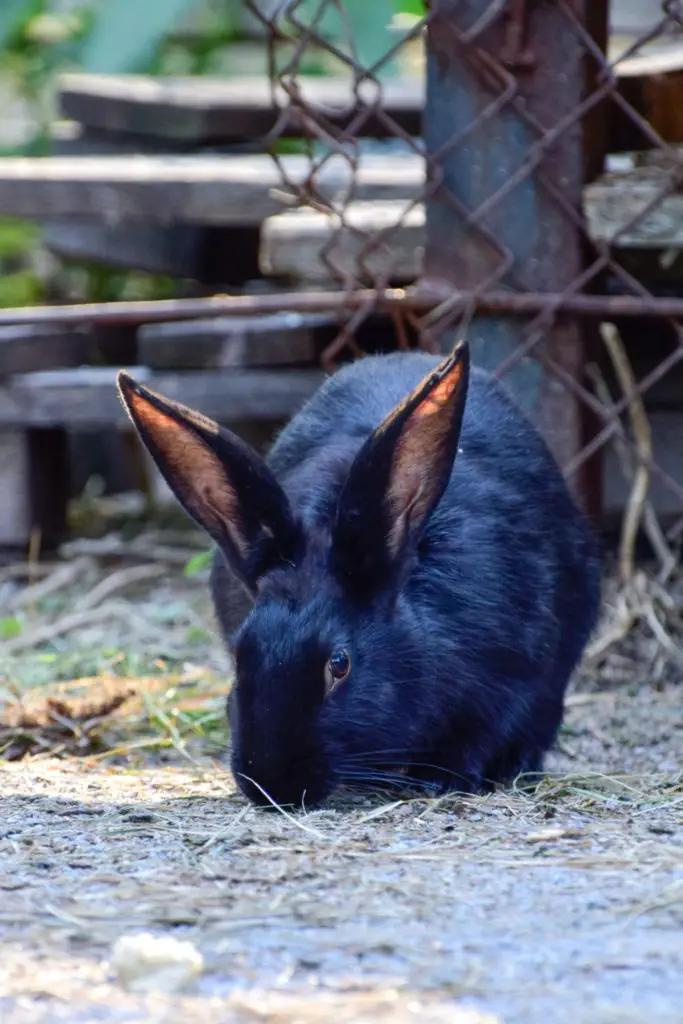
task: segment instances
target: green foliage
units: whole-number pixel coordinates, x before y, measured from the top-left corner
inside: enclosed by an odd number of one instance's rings
[[[35,224],[0,217],[0,261],[12,260],[30,253],[33,251],[39,239],[39,230]]]
[[[92,302],[106,302],[120,300],[144,300],[173,298],[175,284],[172,278],[161,275],[153,275],[145,272],[118,270],[96,264],[81,264],[84,270],[83,290]]]
[[[43,288],[42,283],[35,273],[30,270],[24,270],[13,273],[3,274],[0,278],[0,308],[11,308],[38,304],[43,298]]]
[[[10,639],[19,635],[22,630],[22,624],[18,619],[10,617],[0,619],[0,639]]]
[[[192,578],[197,576],[209,568],[214,554],[213,550],[207,550],[194,555],[187,563],[184,571],[187,578]]]
[[[421,18],[425,16],[425,4],[424,0],[397,0],[397,13],[413,15],[413,16]]]
[[[33,304],[43,300],[43,285],[32,266],[32,257],[39,243],[39,230],[36,225],[4,218],[0,218],[0,308]]]

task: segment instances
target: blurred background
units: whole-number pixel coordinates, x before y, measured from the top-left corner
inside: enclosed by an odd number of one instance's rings
[[[264,76],[268,71],[267,26],[240,0],[61,0],[3,0],[0,11],[0,156],[35,156],[60,152],[73,141],[77,126],[63,118],[57,97],[60,73],[141,74],[153,76]],[[43,244],[40,227],[34,222],[0,217],[0,308],[49,301],[92,301],[129,298],[160,298],[189,292],[192,287],[168,276],[96,265],[92,261],[61,257]],[[349,0],[344,5],[363,62],[372,63],[396,43],[397,34],[424,14],[422,0]],[[395,60],[382,67],[380,75],[421,76],[423,69],[423,47],[420,39],[399,49]],[[326,47],[307,46],[299,69],[307,75],[334,76],[345,70]],[[328,6],[321,28],[329,38],[339,37],[346,29],[339,12]],[[277,11],[279,0],[262,0],[258,6],[267,18]],[[300,13],[306,18],[320,5],[305,2]],[[286,61],[285,46],[281,47],[280,60]]]

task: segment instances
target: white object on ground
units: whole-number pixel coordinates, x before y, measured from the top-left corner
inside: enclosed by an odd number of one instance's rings
[[[111,965],[118,980],[129,991],[139,992],[162,991],[169,993],[178,992],[189,987],[203,969],[203,959],[201,954],[191,942],[144,933],[121,936],[113,946]]]

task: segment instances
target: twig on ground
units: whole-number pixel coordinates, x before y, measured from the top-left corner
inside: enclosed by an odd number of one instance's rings
[[[93,565],[92,558],[80,557],[74,561],[60,565],[41,581],[27,586],[9,600],[6,605],[10,611],[14,611],[31,606],[70,585],[74,582]]]
[[[634,611],[625,593],[621,593],[612,621],[604,628],[587,647],[584,653],[584,661],[589,664],[594,664],[600,661],[615,644],[624,639],[634,625],[636,618]]]
[[[106,557],[118,557],[143,558],[145,562],[156,561],[171,565],[184,566],[197,552],[196,547],[183,548],[149,543],[148,539],[143,536],[130,541],[125,541],[116,535],[97,539],[85,538],[70,541],[62,545],[60,552],[65,558],[75,558],[85,555],[93,558]]]
[[[29,632],[6,641],[3,646],[3,654],[15,654],[49,642],[72,631],[117,618],[122,618],[130,623],[138,632],[140,620],[133,607],[127,605],[123,602],[112,600],[92,609],[70,613],[53,622],[39,627]]]
[[[50,575],[64,563],[46,562],[42,562],[35,566],[31,566],[25,561],[17,563],[13,563],[4,567],[0,571],[0,585],[9,582],[25,580],[32,576],[38,576],[45,577]]]
[[[167,572],[167,566],[154,563],[120,569],[103,579],[90,591],[82,596],[76,603],[74,607],[74,612],[82,611],[95,607],[117,592],[141,582],[146,582],[164,576]]]

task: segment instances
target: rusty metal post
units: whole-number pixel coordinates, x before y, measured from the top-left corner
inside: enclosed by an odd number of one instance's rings
[[[442,184],[428,202],[424,284],[446,281],[460,290],[504,289],[562,293],[582,271],[581,231],[539,180],[539,172],[556,186],[577,211],[581,208],[582,160],[581,123],[572,123],[545,153],[538,172],[532,169],[511,189],[494,198],[531,155],[542,137],[580,105],[584,94],[584,48],[567,18],[556,3],[496,3],[486,0],[434,0],[427,35],[427,93],[424,129],[431,180],[443,174]],[[544,433],[561,464],[566,466],[582,446],[582,417],[575,394],[533,358],[523,358],[509,372],[505,380]],[[502,315],[475,316],[467,329],[475,361],[494,370],[527,336],[524,323]],[[584,363],[582,331],[576,319],[561,315],[552,322],[542,343],[544,353],[577,380],[582,376]],[[583,16],[586,0],[576,0],[574,10]],[[482,217],[475,213],[486,202]]]

